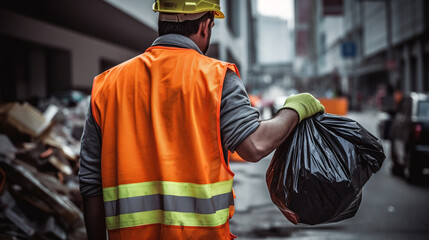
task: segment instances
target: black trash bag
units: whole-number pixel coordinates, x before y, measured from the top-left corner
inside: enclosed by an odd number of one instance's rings
[[[302,121],[276,151],[266,174],[267,183],[272,200],[290,222],[295,224],[302,223],[312,225],[338,221],[353,217],[359,208],[362,196],[361,190],[370,177],[380,169],[385,157],[381,142],[354,120],[339,116],[325,113],[316,115]]]

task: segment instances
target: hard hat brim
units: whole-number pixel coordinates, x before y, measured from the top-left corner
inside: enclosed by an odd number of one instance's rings
[[[215,11],[211,10],[210,11],[214,13],[214,17],[218,19],[224,19],[225,17],[224,13],[219,10]],[[161,10],[153,10],[160,13],[180,14],[175,11]],[[194,14],[198,12],[196,12],[183,12],[181,13]],[[199,11],[202,12],[209,12],[207,11]]]
[[[214,13],[214,17],[220,19],[224,19],[225,17],[225,16],[220,10],[218,11],[213,11]]]

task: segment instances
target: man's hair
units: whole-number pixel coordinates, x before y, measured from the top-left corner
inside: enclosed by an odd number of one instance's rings
[[[178,34],[183,35],[188,37],[192,35],[197,33],[199,28],[200,23],[208,19],[210,19],[210,24],[214,19],[214,15],[212,12],[208,12],[205,14],[200,18],[195,20],[189,20],[181,22],[172,22],[162,21],[158,20],[158,32],[159,36],[165,35],[168,34]]]

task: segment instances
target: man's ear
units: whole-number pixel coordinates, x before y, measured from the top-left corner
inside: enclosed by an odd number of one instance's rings
[[[209,32],[209,27],[210,29],[209,23],[210,25],[210,19],[206,19],[205,21],[201,22],[199,28],[199,32],[202,37],[204,37],[208,36]]]

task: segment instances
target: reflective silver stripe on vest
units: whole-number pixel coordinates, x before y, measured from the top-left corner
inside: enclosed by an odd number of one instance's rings
[[[217,195],[207,199],[196,198],[192,197],[176,196],[158,194],[143,196],[124,198],[112,201],[108,201],[104,203],[105,205],[106,217],[115,216],[122,214],[134,213],[147,211],[158,210],[177,212],[183,212],[203,214],[212,214],[219,210],[225,209],[234,204],[233,196],[232,192]]]

